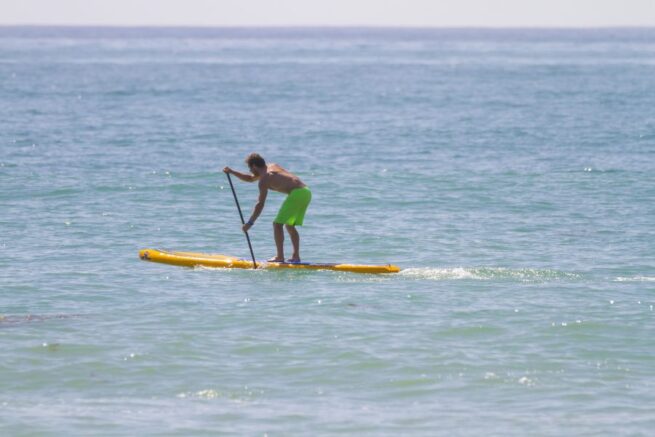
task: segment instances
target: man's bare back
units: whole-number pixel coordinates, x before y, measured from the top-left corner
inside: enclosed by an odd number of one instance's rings
[[[262,184],[266,186],[266,188],[283,193],[289,194],[293,189],[306,187],[306,185],[295,175],[286,170],[277,164],[273,163],[267,165],[267,170],[265,174],[260,175],[260,185]]]

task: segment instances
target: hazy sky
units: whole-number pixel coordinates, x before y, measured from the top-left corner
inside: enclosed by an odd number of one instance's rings
[[[355,0],[0,0],[0,24],[147,25],[200,25],[205,26],[290,25],[448,26],[581,26],[655,26],[655,0]]]

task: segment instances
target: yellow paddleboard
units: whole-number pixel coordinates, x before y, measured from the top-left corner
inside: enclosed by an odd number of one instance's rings
[[[210,254],[187,252],[175,252],[163,251],[155,249],[142,249],[139,253],[139,257],[143,260],[148,261],[188,267],[194,267],[201,266],[215,268],[231,268],[252,269],[253,265],[252,261],[241,259],[234,257],[218,254]],[[315,263],[275,263],[271,262],[261,263],[257,262],[257,268],[274,269],[295,269],[318,270],[328,270],[361,273],[396,273],[400,271],[399,267],[392,265],[370,265]]]

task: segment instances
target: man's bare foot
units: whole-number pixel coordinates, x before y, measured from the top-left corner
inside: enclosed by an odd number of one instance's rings
[[[284,262],[284,259],[281,257],[275,257],[268,259],[267,262],[271,262],[282,263]]]
[[[290,258],[285,261],[288,263],[299,263],[301,262],[300,258]]]

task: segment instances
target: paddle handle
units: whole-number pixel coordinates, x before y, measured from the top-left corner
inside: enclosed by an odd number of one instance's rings
[[[243,216],[234,186],[233,185],[230,174],[226,173],[233,195],[240,217],[242,225],[245,225],[244,217]],[[250,251],[253,262],[253,269],[257,269],[257,266],[251,242],[247,231],[244,231]]]

